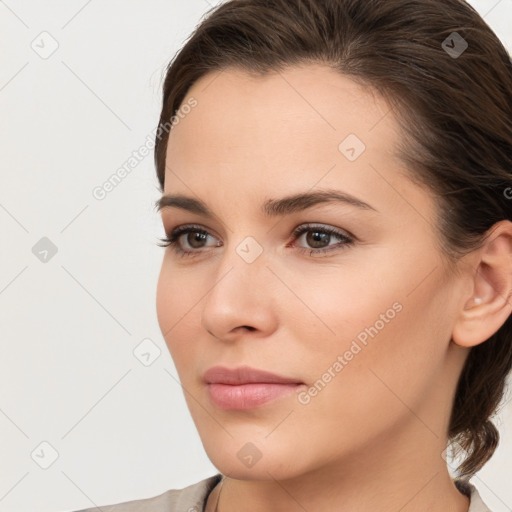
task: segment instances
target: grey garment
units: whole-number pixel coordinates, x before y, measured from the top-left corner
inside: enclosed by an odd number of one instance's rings
[[[154,497],[115,504],[84,509],[76,512],[204,512],[208,495],[220,481],[222,476],[219,472],[217,474],[181,489],[172,489]]]
[[[210,493],[220,481],[222,476],[219,472],[218,474],[181,489],[171,489],[157,496],[149,498],[125,502],[112,505],[83,509],[76,512],[204,512],[207,499]],[[468,512],[491,512],[489,508],[484,503],[476,487],[467,481],[463,480],[455,480],[455,484],[458,490],[470,498],[470,506]]]
[[[468,512],[492,512],[483,501],[477,489],[474,485],[470,483],[466,480],[455,480],[454,482],[458,490],[470,498],[470,504]]]

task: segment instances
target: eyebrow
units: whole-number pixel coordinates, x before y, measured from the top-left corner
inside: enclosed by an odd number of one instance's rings
[[[340,203],[347,204],[362,210],[372,210],[378,212],[375,208],[363,201],[347,193],[336,190],[329,189],[312,192],[299,193],[278,199],[268,199],[262,206],[261,210],[264,215],[270,217],[282,216],[305,210],[319,204],[326,203]],[[170,195],[163,195],[155,204],[158,211],[173,207],[210,218],[214,218],[215,216],[206,205],[205,203],[198,199],[182,195]]]

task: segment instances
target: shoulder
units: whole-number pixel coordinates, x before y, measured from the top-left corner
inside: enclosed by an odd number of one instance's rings
[[[82,509],[76,512],[114,512],[139,512],[143,510],[147,512],[202,512],[207,498],[210,493],[219,482],[222,476],[219,472],[215,475],[207,478],[181,489],[172,489],[154,497],[103,506],[98,506],[86,509]],[[455,480],[454,482],[459,491],[470,497],[470,506],[468,512],[492,512],[483,501],[476,487],[467,480]]]
[[[470,498],[470,504],[468,512],[492,512],[484,502],[481,497],[476,487],[467,480],[455,480],[454,482],[458,490]]]
[[[143,511],[148,512],[202,512],[207,498],[209,494],[221,479],[222,475],[218,472],[217,474],[181,489],[170,489],[159,495],[153,497],[125,502],[116,504],[98,506],[81,510],[76,512],[114,512],[139,512]]]

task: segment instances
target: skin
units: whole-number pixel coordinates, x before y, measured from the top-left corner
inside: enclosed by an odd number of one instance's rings
[[[297,511],[468,511],[469,500],[454,487],[441,452],[446,448],[448,423],[457,381],[470,349],[496,332],[510,314],[511,271],[511,222],[498,223],[487,243],[461,260],[455,273],[436,243],[434,196],[408,179],[406,170],[393,153],[400,136],[398,125],[385,100],[323,65],[307,64],[260,77],[233,68],[201,77],[186,94],[199,103],[169,134],[164,193],[183,194],[203,200],[216,216],[209,218],[172,207],[161,210],[165,232],[186,224],[198,224],[210,234],[203,244],[190,245],[191,237],[181,236],[181,248],[198,252],[194,257],[181,257],[166,247],[157,288],[157,319],[185,390],[185,399],[209,459],[226,477],[217,509],[222,512]],[[248,411],[219,410],[209,399],[201,375],[217,363],[231,368],[244,364],[303,381],[302,392],[314,385],[365,328],[373,324],[396,302],[403,307],[308,404],[300,403],[295,393]],[[287,216],[268,218],[259,212],[265,199],[333,187],[370,204],[377,212],[339,203],[323,204]],[[354,244],[343,246],[335,235],[314,244],[313,230],[294,239],[291,232],[305,222],[332,228],[355,236]],[[352,163],[337,148],[351,132],[364,142],[366,150]],[[238,255],[236,247],[250,235],[264,250],[251,264]],[[249,441],[261,452],[261,459],[249,469],[236,454]],[[310,256],[308,249],[338,247],[325,255]],[[218,486],[208,500],[208,511],[214,511]]]

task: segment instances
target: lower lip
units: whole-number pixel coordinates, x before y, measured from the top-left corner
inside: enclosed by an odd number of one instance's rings
[[[218,407],[225,410],[242,410],[255,408],[269,402],[294,392],[301,384],[254,383],[239,385],[232,385],[216,383],[210,383],[207,387],[211,401]]]

